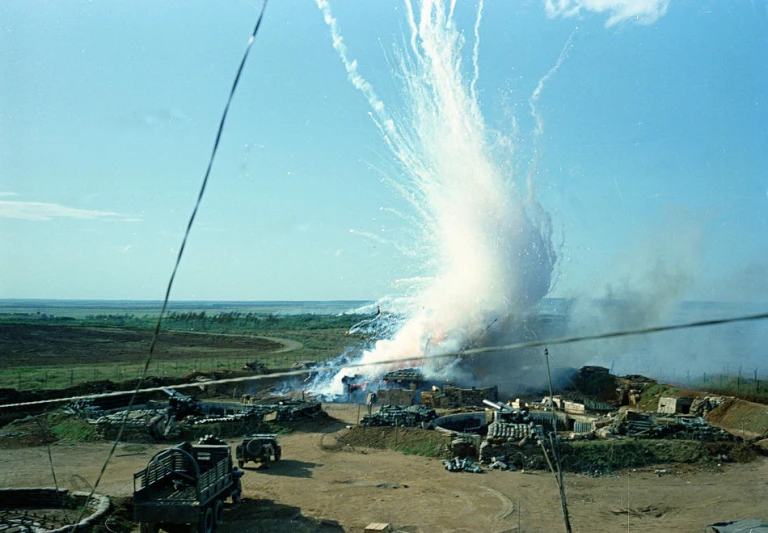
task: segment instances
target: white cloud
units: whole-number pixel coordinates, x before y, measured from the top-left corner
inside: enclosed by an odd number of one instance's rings
[[[0,197],[17,196],[18,194],[18,193],[7,191],[0,191]]]
[[[67,218],[84,220],[87,219],[100,219],[128,221],[136,221],[136,219],[127,217],[119,213],[108,211],[88,210],[69,207],[54,203],[0,200],[0,218],[10,218],[37,221],[45,221],[57,218]],[[8,194],[2,193],[3,197]]]
[[[609,27],[628,20],[634,20],[639,24],[652,24],[665,14],[669,5],[669,0],[545,0],[545,11],[549,17],[570,17],[578,15],[583,10],[599,13],[607,12],[609,17],[605,25]]]

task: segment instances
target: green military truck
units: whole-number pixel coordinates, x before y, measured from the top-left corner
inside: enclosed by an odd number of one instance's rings
[[[240,480],[243,472],[233,467],[230,447],[215,439],[214,443],[193,445],[187,442],[159,452],[152,457],[145,469],[134,474],[134,492],[133,496],[134,520],[140,523],[140,533],[155,533],[160,529],[173,532],[186,531],[193,533],[210,533],[224,521],[224,500],[229,497],[233,503],[239,502],[242,490]]]

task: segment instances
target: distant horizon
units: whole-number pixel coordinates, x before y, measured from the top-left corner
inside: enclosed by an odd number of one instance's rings
[[[271,299],[257,300],[198,299],[169,299],[167,303],[224,303],[228,304],[243,303],[263,303],[267,304],[292,303],[345,303],[349,302],[373,304],[381,300],[373,299]],[[0,304],[12,302],[85,302],[134,303],[162,303],[164,299],[100,299],[56,298],[0,298]],[[677,303],[698,303],[759,305],[764,304],[768,305],[768,301],[752,300],[713,300],[683,299]],[[597,298],[554,296],[542,298],[542,301],[573,301],[580,300],[603,301],[625,301],[630,300],[625,298]]]

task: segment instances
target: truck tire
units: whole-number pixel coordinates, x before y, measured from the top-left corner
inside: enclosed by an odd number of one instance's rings
[[[141,533],[158,533],[159,529],[158,524],[153,522],[141,522],[139,528]]]
[[[224,505],[222,499],[216,499],[213,505],[213,511],[215,526],[217,527],[222,525],[224,521]]]
[[[238,459],[237,464],[240,469],[243,469],[244,465],[244,461],[242,459]]]
[[[274,459],[275,461],[279,461],[281,457],[281,447],[279,446],[277,446],[274,453]]]
[[[199,520],[198,527],[198,533],[212,533],[214,529],[215,525],[214,513],[211,506],[207,506],[201,513]]]
[[[270,465],[270,455],[268,454],[266,454],[263,459],[262,462],[263,468],[265,469],[269,469]]]

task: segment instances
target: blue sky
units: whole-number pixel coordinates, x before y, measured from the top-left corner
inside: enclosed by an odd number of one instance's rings
[[[485,1],[479,26],[478,95],[485,123],[517,140],[515,171],[524,175],[535,148],[540,157],[535,178],[541,204],[551,214],[558,259],[551,297],[652,292],[671,283],[680,299],[768,301],[768,11],[764,0],[719,2],[639,0],[614,3],[591,0],[505,2]],[[259,2],[10,0],[0,6],[0,298],[161,299],[202,178],[233,77],[259,9]],[[233,102],[211,178],[172,293],[172,299],[239,300],[377,299],[397,293],[400,279],[424,274],[429,259],[403,250],[415,249],[420,220],[385,175],[399,172],[371,117],[369,102],[350,82],[315,1],[271,2]],[[330,1],[349,55],[383,102],[396,111],[403,99],[391,66],[395,48],[407,44],[408,26],[402,1]],[[570,46],[557,71],[547,78],[537,102],[545,133],[535,144],[530,134],[535,125],[528,106],[530,96],[557,61],[570,37]],[[460,2],[455,15],[470,48],[474,43],[475,3]]]

